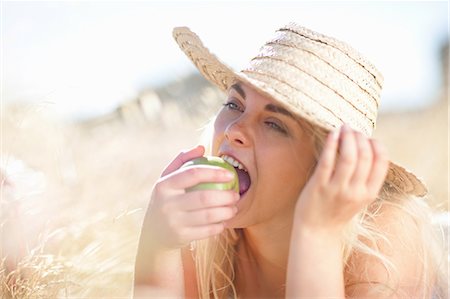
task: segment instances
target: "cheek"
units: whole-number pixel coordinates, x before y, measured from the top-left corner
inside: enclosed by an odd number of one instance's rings
[[[306,182],[310,171],[314,163],[314,158],[310,149],[304,146],[291,144],[293,145],[280,146],[273,148],[273,152],[266,148],[268,150],[260,155],[265,158],[265,176],[271,182],[266,182],[273,186],[276,192],[291,195],[300,191]],[[268,164],[267,161],[271,161]]]
[[[225,120],[222,114],[220,112],[216,117],[215,121],[214,122],[214,134],[219,134],[224,132],[225,128]]]
[[[289,163],[289,159],[285,159],[284,163],[280,163],[272,168],[272,176],[276,181],[277,189],[283,193],[287,192],[288,193],[296,192],[302,186],[306,176],[305,172],[303,170],[301,165],[297,163],[293,163],[293,161]]]
[[[219,113],[216,118],[214,122],[212,136],[212,145],[213,153],[217,153],[218,149],[218,147],[221,143],[224,137],[224,133],[227,125],[227,122],[221,113]]]

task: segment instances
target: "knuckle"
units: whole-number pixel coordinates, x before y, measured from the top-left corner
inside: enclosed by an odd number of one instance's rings
[[[318,169],[322,169],[326,170],[332,168],[334,165],[333,161],[330,159],[322,159],[318,165],[317,166]]]
[[[179,160],[181,162],[185,162],[185,159],[184,159],[187,154],[190,151],[186,150],[183,150],[179,152],[177,156],[176,156],[174,160]]]
[[[370,146],[369,143],[369,138],[368,138],[360,132],[357,133],[357,138],[358,146],[362,147],[367,148]]]
[[[206,223],[210,223],[211,222],[212,214],[211,216],[211,211],[209,210],[205,211],[203,214],[203,218]]]
[[[196,178],[199,176],[199,171],[197,167],[191,167],[187,169],[186,172],[189,176]]]
[[[214,210],[207,210],[209,211],[205,211],[205,220],[208,224],[209,223],[213,222],[215,218],[215,214]]]
[[[328,197],[331,195],[333,195],[335,187],[331,184],[318,184],[316,188],[319,195],[324,197]]]
[[[364,160],[370,160],[372,158],[372,154],[369,147],[364,147],[366,146],[359,148],[358,153],[359,159]]]
[[[169,217],[171,216],[167,217],[167,224],[169,228],[173,231],[177,231],[179,230],[179,226],[178,222],[177,217]]]
[[[324,198],[339,198],[340,196],[340,185],[333,183],[331,183],[327,185],[321,185],[319,188],[319,195]]]
[[[355,156],[348,152],[344,152],[340,155],[340,159],[342,163],[350,165],[354,163],[355,161]]]
[[[155,185],[154,184],[153,190],[153,194],[155,194],[157,196],[161,194],[163,190],[162,182],[161,178],[160,181],[159,179]]]
[[[350,206],[352,206],[359,209],[361,207],[372,201],[375,198],[371,196],[370,192],[364,188],[358,188],[356,189],[347,191],[343,196],[342,194],[342,201],[346,204]]]
[[[207,192],[199,192],[199,196],[200,204],[203,206],[209,206],[211,202],[211,198]]]
[[[348,188],[343,188],[339,190],[338,196],[340,200],[341,201],[346,204],[350,204],[351,205],[357,203],[361,197],[361,191],[359,187],[350,187]]]
[[[352,196],[348,196],[347,192],[341,190],[337,195],[337,198],[338,196],[340,202],[347,204],[353,203],[352,202],[353,200]]]
[[[170,203],[166,201],[167,202],[163,202],[160,206],[160,209],[163,214],[167,216],[168,214],[169,216],[172,209],[172,207],[171,203]]]

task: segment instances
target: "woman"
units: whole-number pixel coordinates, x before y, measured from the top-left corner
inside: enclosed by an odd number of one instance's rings
[[[136,262],[135,283],[135,296],[139,297],[145,286],[163,291],[164,296],[201,298],[430,298],[444,276],[440,274],[437,240],[433,238],[428,209],[422,198],[426,193],[426,187],[411,173],[389,161],[385,148],[370,137],[374,129],[382,82],[382,77],[375,67],[345,43],[291,23],[277,31],[275,37],[263,46],[258,54],[242,72],[235,73],[207,50],[196,35],[186,28],[175,28],[174,35],[176,41],[205,77],[227,93],[224,105],[215,118],[208,154],[220,156],[235,166],[239,174],[240,192],[211,190],[185,192],[188,188],[202,182],[224,182],[232,180],[233,175],[220,167],[180,167],[187,161],[206,155],[203,145],[181,153],[171,162],[155,185],[142,229]]]

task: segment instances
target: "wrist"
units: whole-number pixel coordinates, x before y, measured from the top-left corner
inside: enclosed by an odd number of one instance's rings
[[[323,243],[336,244],[341,244],[343,237],[343,229],[339,227],[327,227],[308,225],[299,221],[295,221],[294,224],[293,234],[302,239],[314,242],[322,241]]]
[[[342,237],[347,227],[348,223],[344,223],[339,221],[333,220],[328,217],[317,214],[307,215],[297,208],[294,215],[293,228],[306,234],[310,233],[311,234],[319,235],[338,238]]]

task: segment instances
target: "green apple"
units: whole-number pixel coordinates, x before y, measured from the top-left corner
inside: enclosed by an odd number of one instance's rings
[[[186,167],[198,165],[207,165],[221,167],[233,173],[234,175],[234,179],[230,181],[226,182],[207,182],[198,184],[192,187],[186,189],[186,191],[201,190],[233,190],[239,193],[239,184],[237,172],[233,166],[223,160],[222,158],[214,156],[207,156],[203,157],[200,157],[192,160],[185,163],[182,167]]]

